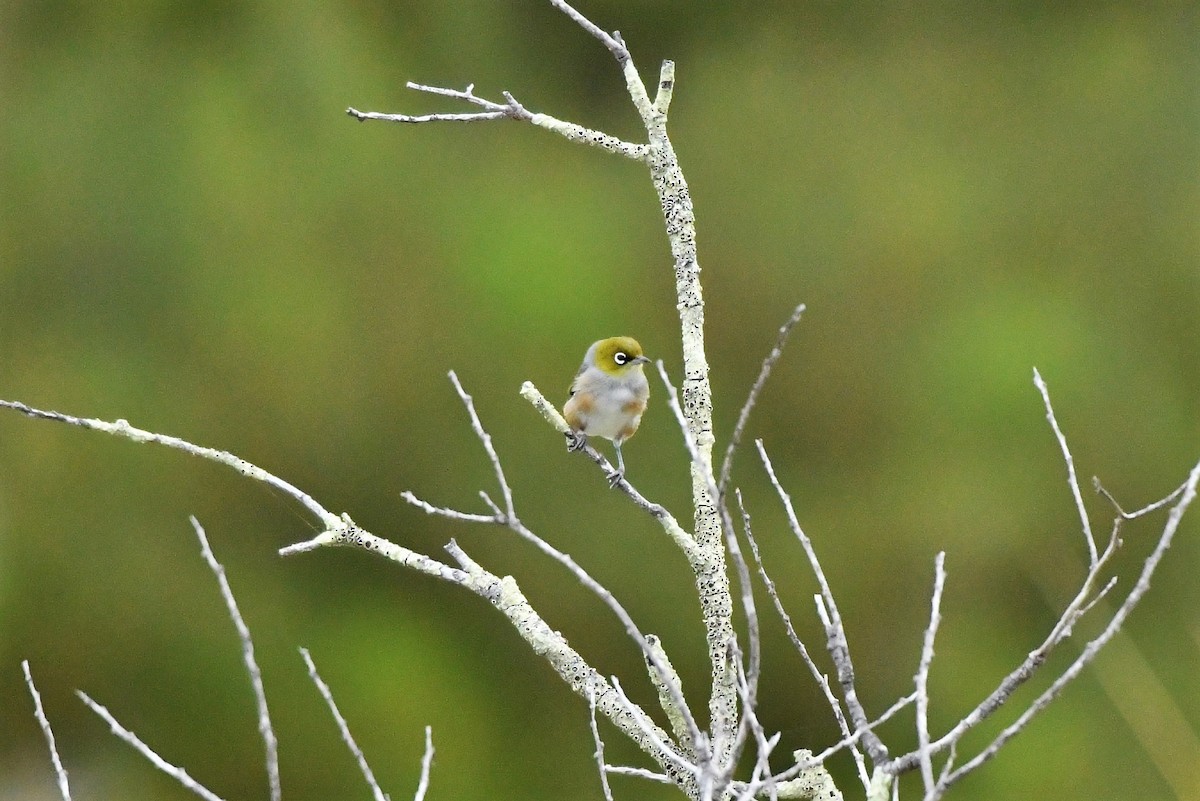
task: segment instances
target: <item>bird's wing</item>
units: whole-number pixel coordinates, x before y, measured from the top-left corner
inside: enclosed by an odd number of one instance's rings
[[[573,378],[568,391],[569,393],[569,397],[574,395],[577,390],[578,390],[581,378],[587,369],[586,359],[581,365]]]

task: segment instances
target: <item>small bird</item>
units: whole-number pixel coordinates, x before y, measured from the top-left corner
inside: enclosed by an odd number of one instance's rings
[[[590,435],[610,439],[614,444],[618,461],[617,472],[608,478],[614,487],[625,475],[621,444],[636,432],[648,401],[649,385],[642,366],[649,361],[636,340],[626,335],[599,340],[590,346],[570,387],[570,396],[563,408],[564,418],[572,430],[567,436],[568,452],[584,448]]]

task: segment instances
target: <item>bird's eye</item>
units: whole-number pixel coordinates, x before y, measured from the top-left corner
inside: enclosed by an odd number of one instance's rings
[[[626,353],[618,351],[614,356],[614,360],[617,365],[625,365],[629,361],[629,357]]]

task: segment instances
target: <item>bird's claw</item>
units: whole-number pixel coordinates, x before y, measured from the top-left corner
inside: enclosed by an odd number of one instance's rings
[[[621,471],[614,470],[613,472],[607,474],[606,477],[609,484],[610,488],[616,488],[625,478]]]
[[[587,435],[580,431],[572,431],[566,433],[567,447],[568,452],[573,452],[581,450],[587,445]]]

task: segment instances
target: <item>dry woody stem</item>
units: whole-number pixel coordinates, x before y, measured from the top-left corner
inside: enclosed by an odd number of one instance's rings
[[[946,575],[944,552],[936,555],[930,607],[912,690],[874,718],[855,669],[846,622],[813,542],[761,439],[755,441],[762,467],[818,586],[812,611],[823,626],[825,655],[806,647],[766,568],[740,489],[731,487],[756,572],[808,674],[820,689],[839,728],[840,740],[819,751],[796,749],[787,768],[771,768],[783,735],[768,731],[760,714],[761,632],[750,569],[729,506],[732,468],[754,407],[805,307],[799,304],[781,328],[739,413],[718,473],[714,469],[713,401],[705,345],[705,318],[693,204],[666,126],[677,78],[673,61],[663,61],[652,98],[620,33],[603,30],[564,0],[548,1],[612,54],[645,132],[645,142],[632,142],[528,109],[508,91],[497,101],[476,95],[472,84],[460,90],[409,82],[412,91],[466,105],[469,110],[414,115],[347,110],[356,120],[417,124],[519,121],[645,165],[659,199],[671,257],[681,335],[683,375],[678,392],[660,361],[657,366],[689,460],[692,518],[684,521],[621,477],[614,489],[658,525],[680,552],[694,579],[710,671],[705,714],[688,698],[663,641],[643,630],[616,597],[570,556],[523,522],[498,452],[469,395],[453,371],[448,375],[491,467],[496,489],[479,493],[482,508],[463,510],[438,505],[406,491],[402,498],[420,511],[456,523],[505,528],[565,569],[617,619],[643,659],[666,725],[629,698],[617,676],[605,677],[528,601],[515,578],[491,573],[451,538],[442,558],[425,554],[367,532],[345,514],[335,514],[294,485],[232,454],[129,425],[35,409],[17,401],[0,401],[0,408],[178,450],[225,465],[292,498],[321,524],[317,535],[279,550],[286,557],[332,546],[360,548],[475,594],[496,609],[587,707],[601,792],[611,801],[610,773],[674,784],[693,801],[769,798],[843,798],[825,762],[847,750],[866,799],[898,799],[900,774],[918,771],[925,801],[938,801],[952,785],[991,759],[1076,678],[1120,628],[1146,591],[1200,485],[1200,463],[1174,493],[1130,514],[1097,482],[1096,490],[1112,503],[1116,514],[1108,542],[1099,548],[1083,499],[1073,458],[1040,373],[1033,378],[1061,453],[1087,551],[1086,575],[1046,638],[961,719],[939,735],[930,731],[931,683]],[[963,736],[1001,709],[1071,635],[1077,622],[1115,587],[1116,576],[1106,576],[1124,522],[1164,509],[1167,520],[1137,579],[1101,631],[1063,671],[992,740],[958,765]],[[282,799],[277,744],[250,633],[201,526],[191,520],[238,635],[256,706],[271,800]],[[194,794],[209,801],[221,799],[157,753],[82,692],[79,696],[127,743]],[[376,801],[386,799],[307,651],[300,649],[307,667]],[[608,765],[597,717],[603,717],[630,739],[654,767]],[[893,757],[878,727],[911,707],[916,749]],[[71,799],[66,775],[27,663],[24,675],[49,749],[62,798]],[[568,433],[567,423],[531,382],[519,391],[555,432]],[[416,801],[427,796],[434,750],[428,726]],[[606,474],[615,471],[603,455],[589,446],[581,451]],[[726,565],[727,555],[736,570],[739,593],[732,593]],[[735,629],[735,600],[743,615],[744,640]]]

